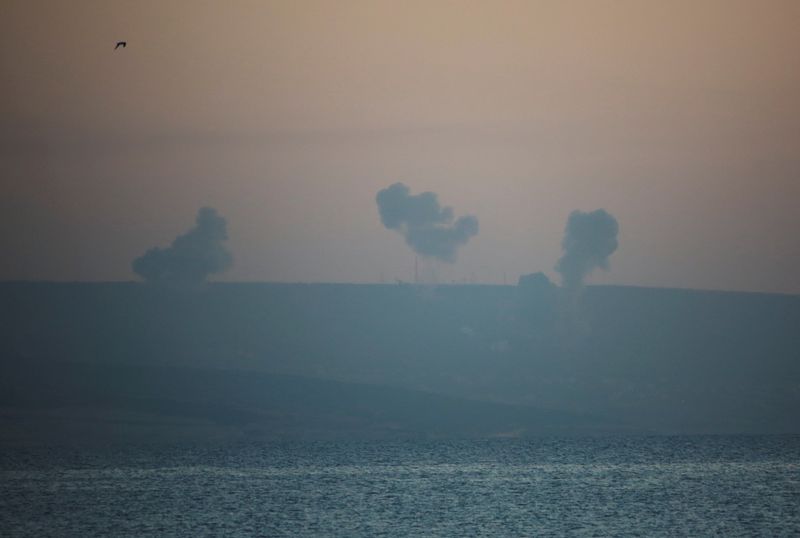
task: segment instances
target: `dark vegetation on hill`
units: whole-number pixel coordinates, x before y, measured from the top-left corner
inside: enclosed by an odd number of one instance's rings
[[[4,369],[20,376],[14,398],[56,390],[42,388],[52,372],[61,372],[64,390],[76,392],[87,379],[102,380],[110,395],[127,393],[111,389],[117,376],[139,380],[139,394],[160,386],[162,392],[130,397],[180,401],[182,405],[204,404],[201,379],[226,380],[229,393],[217,388],[213,413],[243,413],[246,408],[260,417],[263,432],[343,432],[387,430],[422,433],[426,435],[486,435],[538,429],[525,420],[469,423],[468,399],[527,407],[531,418],[546,409],[562,412],[563,430],[587,431],[580,417],[595,416],[597,430],[619,431],[619,424],[637,431],[699,433],[800,431],[800,300],[798,296],[622,287],[588,287],[578,299],[570,299],[553,290],[505,286],[448,286],[297,284],[212,284],[206,290],[178,291],[132,283],[65,284],[47,283],[0,283],[0,347]],[[331,421],[325,428],[310,425],[278,426],[282,419],[313,400],[321,410],[331,404],[309,399],[322,388],[297,389],[284,402],[272,423],[262,417],[279,407],[271,398],[284,386],[301,386],[324,382],[352,398],[339,417],[355,417],[352,428]],[[422,427],[413,413],[437,415],[431,407],[412,406],[421,396],[412,390],[446,395],[464,404],[464,420],[440,413],[438,425]],[[410,410],[404,417],[370,422],[355,411],[363,395],[366,408],[380,409],[386,389],[373,389],[364,385],[405,388],[395,407]],[[236,386],[264,398],[259,404],[239,406]],[[174,392],[183,371],[195,388],[186,393]],[[20,403],[3,397],[6,412]],[[167,413],[153,402],[152,417]],[[171,384],[158,381],[163,376],[177,381]],[[10,390],[8,380],[2,386],[4,395]]]
[[[579,417],[566,412],[539,410],[529,407],[467,400],[396,388],[348,383],[288,375],[176,367],[28,361],[2,367],[0,406],[5,409],[3,438],[6,442],[73,443],[95,443],[125,440],[142,442],[274,440],[278,439],[495,437],[507,436],[568,435],[615,431],[618,426],[591,416]]]

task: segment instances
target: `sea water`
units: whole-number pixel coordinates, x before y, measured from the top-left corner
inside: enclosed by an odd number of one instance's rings
[[[0,536],[347,536],[800,536],[800,436],[714,436],[710,437],[604,437],[442,441],[298,442],[209,446],[0,449]]]

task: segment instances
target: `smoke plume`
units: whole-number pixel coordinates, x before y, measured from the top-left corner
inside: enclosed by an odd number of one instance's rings
[[[210,274],[221,272],[227,269],[232,263],[232,256],[222,244],[227,238],[226,220],[218,214],[214,208],[204,207],[198,211],[194,227],[184,234],[179,236],[166,248],[151,248],[132,262],[132,270],[149,282],[185,285],[203,284]]]
[[[562,276],[562,285],[573,289],[580,288],[583,284],[584,278],[596,268],[607,269],[609,256],[617,249],[618,224],[615,218],[603,209],[586,213],[579,211],[574,211],[569,215],[562,244],[563,254],[555,268]]]
[[[463,216],[455,220],[451,207],[440,207],[436,193],[426,192],[411,196],[409,187],[401,183],[396,183],[378,192],[376,198],[381,220],[385,227],[400,232],[404,237],[407,244],[419,255],[438,259],[447,262],[455,262],[458,248],[478,233],[478,219],[473,216]]]

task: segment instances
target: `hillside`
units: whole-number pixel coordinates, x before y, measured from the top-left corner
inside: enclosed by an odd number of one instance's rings
[[[619,426],[595,417],[502,404],[479,402],[396,388],[365,385],[285,375],[237,371],[142,365],[114,365],[85,363],[20,361],[0,367],[0,410],[0,442],[82,444],[121,441],[149,442],[202,441],[220,442],[287,439],[382,438],[464,438],[510,436],[570,435],[618,431]]]
[[[570,301],[509,286],[446,286],[298,284],[215,284],[200,292],[178,292],[131,283],[80,284],[0,283],[0,333],[3,363],[80,363],[121,367],[232,370],[307,377],[366,385],[387,386],[459,398],[559,410],[572,416],[590,415],[640,430],[689,433],[768,432],[800,432],[795,412],[800,406],[800,296],[619,287],[589,287],[579,300]]]

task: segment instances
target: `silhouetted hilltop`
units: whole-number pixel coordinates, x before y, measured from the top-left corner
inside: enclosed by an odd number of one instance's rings
[[[130,283],[67,284],[45,283],[0,283],[0,335],[4,362],[62,362],[104,365],[238,370],[395,387],[468,399],[552,409],[579,416],[587,413],[639,429],[667,432],[800,432],[795,412],[800,406],[800,296],[622,287],[588,287],[579,298],[533,292],[513,286],[446,286],[298,284],[214,284],[203,290],[190,292]]]

